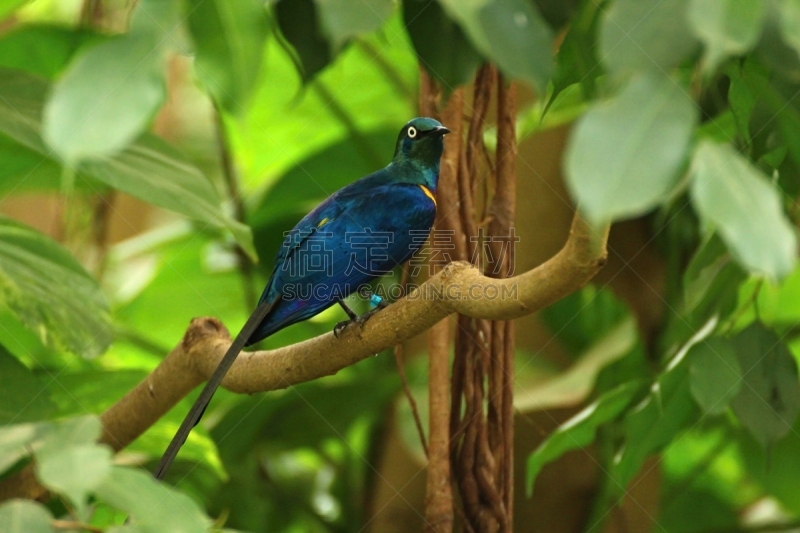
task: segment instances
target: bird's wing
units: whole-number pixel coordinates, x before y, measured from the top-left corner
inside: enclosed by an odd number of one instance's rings
[[[312,236],[340,216],[347,207],[336,200],[338,193],[330,197],[307,215],[299,222],[285,236],[280,249],[277,253],[273,263],[273,267],[270,277],[270,281],[265,288],[258,303],[266,301],[270,297],[272,283],[279,268],[292,258],[293,254]]]

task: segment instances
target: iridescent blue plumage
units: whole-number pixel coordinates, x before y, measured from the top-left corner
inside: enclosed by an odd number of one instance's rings
[[[288,325],[310,318],[344,298],[360,286],[390,271],[407,260],[418,250],[434,221],[436,210],[435,196],[438,183],[439,162],[443,149],[443,134],[448,131],[439,122],[429,118],[417,118],[406,124],[399,134],[393,159],[388,166],[339,190],[302,219],[287,236],[275,260],[271,278],[258,303],[271,303],[273,307],[246,344],[253,344]]]
[[[199,420],[214,392],[242,347],[253,344],[290,325],[309,318],[342,300],[360,287],[406,261],[420,248],[434,222],[440,159],[443,151],[443,135],[450,131],[432,118],[414,118],[401,129],[392,161],[388,166],[341,189],[304,217],[286,237],[274,263],[272,274],[255,310],[207,383],[163,457],[155,475],[162,478],[191,429]]]

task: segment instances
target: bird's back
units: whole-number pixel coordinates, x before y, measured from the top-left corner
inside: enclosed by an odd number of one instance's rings
[[[389,272],[397,265],[406,261],[422,246],[434,221],[436,210],[434,196],[428,188],[412,181],[390,165],[339,190],[302,219],[287,235],[277,256],[271,278],[260,300],[275,302],[272,310],[247,344],[252,344],[289,325],[306,319],[345,298],[361,286]]]

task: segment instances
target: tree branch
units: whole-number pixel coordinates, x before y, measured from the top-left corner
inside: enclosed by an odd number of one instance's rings
[[[470,317],[497,320],[509,320],[535,312],[557,301],[587,283],[605,263],[608,228],[593,232],[576,214],[567,242],[560,252],[540,266],[518,276],[504,279],[489,279],[473,266],[463,262],[452,263],[409,294],[372,318],[361,329],[350,326],[337,340],[331,332],[278,350],[242,352],[221,385],[232,392],[249,394],[280,389],[329,375],[389,348],[426,330],[450,314],[457,312]],[[216,318],[195,318],[181,341],[152,373],[100,417],[104,430],[101,440],[117,451],[127,446],[212,373],[231,342],[230,334]],[[35,479],[30,465],[0,484],[0,501],[18,497],[42,499],[48,495]]]

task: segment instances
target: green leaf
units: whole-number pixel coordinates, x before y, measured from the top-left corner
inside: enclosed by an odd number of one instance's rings
[[[688,357],[690,365],[690,387],[693,396],[705,413],[713,415],[724,413],[727,409],[730,402],[739,392],[741,385],[742,371],[731,341],[720,338],[710,338],[695,345],[689,350]]]
[[[85,416],[70,418],[44,426],[46,430],[44,434],[44,439],[41,444],[43,448],[47,448],[56,449],[67,446],[75,446],[93,443],[99,439],[101,435],[102,429],[99,419],[94,416],[89,415]]]
[[[720,142],[728,142],[736,137],[738,127],[736,119],[732,111],[729,109],[716,116],[711,120],[703,123],[696,128],[695,135],[696,139],[708,138]]]
[[[593,1],[586,1],[583,8],[575,19],[570,25],[556,56],[554,72],[552,78],[553,89],[542,113],[542,117],[549,110],[561,92],[573,84],[579,84],[584,97],[588,99],[593,98],[596,91],[595,85],[596,79],[602,72],[597,55],[596,42],[597,30],[600,17],[600,6]]]
[[[664,200],[674,185],[676,176],[684,161],[696,119],[695,105],[680,86],[664,75],[647,74],[634,77],[620,94],[610,100],[598,104],[582,117],[574,129],[565,154],[566,177],[568,186],[581,209],[592,222],[598,223],[641,215]]]
[[[131,514],[132,522],[144,532],[151,533],[172,532],[177,533],[206,532],[211,523],[194,501],[186,495],[158,482],[147,473],[134,469],[117,466],[113,466],[104,481],[97,487],[96,494],[98,498],[115,507]]]
[[[42,504],[28,500],[15,499],[6,502],[0,506],[0,530],[4,533],[51,533],[55,531],[51,524],[53,517],[49,510]]]
[[[625,442],[614,459],[611,475],[615,481],[614,490],[621,493],[641,467],[647,457],[672,441],[674,437],[697,417],[698,410],[690,392],[689,366],[685,360],[690,349],[710,335],[718,323],[716,319],[712,319],[700,328],[682,347],[656,379],[645,398],[629,411],[624,420],[624,434]]]
[[[608,287],[603,287],[593,284],[589,284],[544,309],[541,316],[544,323],[561,344],[576,356],[589,349],[605,336],[618,328],[621,322],[630,317],[630,312],[626,304]]]
[[[0,376],[4,376],[0,382],[0,424],[16,424],[47,419],[55,412],[55,407],[48,396],[42,393],[46,391],[46,385],[26,367],[7,351],[4,346],[0,346]]]
[[[780,13],[779,20],[782,37],[785,43],[793,48],[800,55],[800,0],[782,0],[780,4]]]
[[[698,327],[716,314],[721,320],[734,310],[737,302],[739,285],[747,279],[747,274],[734,262],[723,241],[715,232],[706,238],[690,261],[684,276],[684,307],[691,317],[692,325]]]
[[[713,224],[739,262],[750,271],[765,274],[775,279],[781,279],[794,269],[796,261],[796,236],[783,211],[779,194],[760,171],[728,144],[720,144],[707,140],[702,140],[695,149],[691,165],[691,195],[694,204],[702,216]]]
[[[54,86],[43,112],[43,136],[49,145],[67,164],[74,165],[83,160],[110,156],[116,154],[140,135],[164,99],[164,73],[162,53],[153,35],[147,33],[119,36],[88,48],[74,59],[65,73]]]
[[[36,454],[36,471],[38,479],[49,489],[65,496],[72,502],[81,513],[85,510],[88,495],[92,492],[104,481],[112,466],[112,453],[110,448],[95,444],[85,444],[74,446],[53,446],[45,447]]]
[[[374,31],[381,27],[392,14],[394,10],[394,2],[390,0],[365,0],[357,2],[352,2],[348,0],[315,0],[324,33],[328,36],[334,50],[338,50],[347,40],[360,35]]]
[[[61,27],[43,25],[39,26],[23,25],[4,35],[0,42],[0,67],[20,69],[48,78],[53,78],[60,73],[79,48],[85,44],[102,39],[102,37],[89,31],[77,30]]]
[[[0,303],[13,311],[23,323],[38,333],[43,343],[87,357],[93,357],[102,353],[111,342],[112,332],[108,322],[108,306],[96,282],[67,251],[43,235],[15,221],[0,217]]]
[[[748,144],[752,141],[749,129],[750,118],[753,110],[758,100],[758,96],[746,78],[754,76],[753,70],[755,66],[755,62],[749,61],[743,65],[733,64],[726,71],[730,79],[730,86],[728,92],[728,101],[732,112],[736,120],[737,127],[742,136]],[[760,72],[758,73],[763,75],[766,73]]]
[[[734,412],[745,427],[765,446],[777,441],[790,431],[800,409],[800,389],[798,385],[798,375],[797,364],[791,353],[778,335],[757,322],[744,330],[731,340],[741,367],[744,382],[739,394],[730,402]]]
[[[17,424],[3,427],[0,431],[0,474],[18,461],[30,454],[30,446],[33,441],[41,436],[43,432],[42,426],[35,424]]]
[[[647,457],[667,444],[696,417],[697,410],[689,389],[689,374],[687,365],[681,364],[662,373],[658,378],[643,401],[629,411],[624,423],[625,431],[625,446],[622,451],[615,459],[613,475],[622,491],[638,471]]]
[[[197,73],[216,101],[232,114],[239,114],[249,100],[259,76],[268,26],[263,2],[256,0],[242,0],[235,2],[220,0],[191,0],[188,4],[188,26],[195,44]]]
[[[496,63],[502,72],[511,78],[520,79],[532,84],[543,94],[552,71],[552,32],[535,7],[533,3],[525,0],[472,0],[461,2],[454,0],[440,0],[443,6],[451,17],[461,25],[475,46],[483,55]]]
[[[403,3],[403,16],[411,42],[420,61],[428,73],[441,82],[447,91],[472,81],[476,70],[482,61],[480,54],[476,51],[459,26],[444,11],[437,0],[408,0]]]
[[[536,478],[543,467],[547,464],[554,461],[569,451],[585,447],[591,444],[599,427],[617,418],[631,402],[641,389],[642,384],[637,382],[630,382],[622,385],[606,393],[558,427],[528,458],[526,474],[526,493],[529,498],[532,494]]]
[[[600,50],[599,54],[611,74],[618,75],[622,73],[646,70],[666,71],[677,66],[698,47],[698,42],[691,31],[686,16],[689,0],[615,0],[605,13],[600,31],[599,44]]]
[[[230,231],[239,244],[255,259],[255,253],[249,228],[236,221],[226,213],[219,196],[210,181],[192,163],[162,140],[152,134],[144,134],[135,142],[114,157],[100,160],[86,160],[77,167],[78,175],[93,178],[148,202],[199,220],[214,228],[224,228]],[[45,95],[49,89],[48,84],[39,78],[16,71],[0,69],[0,132],[44,156],[49,156],[50,152],[41,139],[40,117]]]
[[[249,228],[233,219],[222,209],[221,200],[210,181],[186,158],[158,137],[149,134],[142,137],[112,159],[86,161],[79,166],[79,171],[111,186],[148,202],[183,214],[217,228],[226,227],[251,258],[256,258]]]
[[[331,49],[318,26],[317,6],[313,0],[280,0],[274,5],[275,15],[282,35],[291,46],[296,55],[295,61],[304,82],[308,82],[318,73],[325,68],[332,59]]]
[[[689,22],[695,34],[705,44],[704,72],[708,73],[713,72],[720,63],[729,56],[743,54],[755,45],[760,35],[765,12],[765,5],[762,1],[744,0],[690,0],[688,12]]]
[[[626,317],[593,343],[569,369],[544,382],[539,378],[529,390],[518,383],[519,394],[515,398],[514,404],[516,409],[521,412],[541,411],[556,408],[581,405],[591,393],[601,371],[630,353],[636,346],[638,339],[635,321],[630,317]]]

